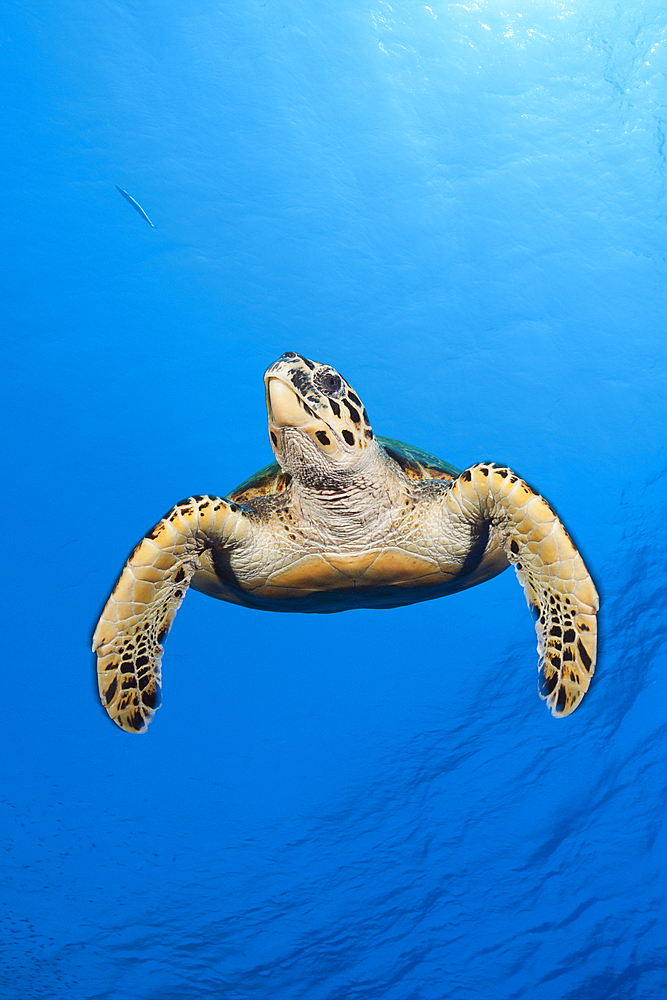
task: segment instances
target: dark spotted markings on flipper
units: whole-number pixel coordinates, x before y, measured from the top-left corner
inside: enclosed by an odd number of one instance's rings
[[[574,711],[587,691],[595,669],[596,659],[598,595],[589,573],[571,538],[548,502],[509,469],[490,464],[479,464],[465,471],[447,492],[446,501],[452,514],[488,520],[500,537],[507,557],[514,566],[527,598],[537,617],[539,692],[554,716],[563,717]]]
[[[105,607],[93,637],[93,651],[97,653],[98,684],[101,701],[113,721],[127,732],[144,732],[161,702],[161,671],[162,645],[205,549],[231,539],[243,523],[238,505],[214,496],[196,496],[179,503],[148,533],[129,558]]]

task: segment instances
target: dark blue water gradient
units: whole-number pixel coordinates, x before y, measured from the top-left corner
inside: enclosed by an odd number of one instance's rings
[[[663,541],[667,477],[665,125],[667,40],[662,3],[611,5],[529,0],[504,12],[496,4],[174,3],[7,3],[0,34],[6,127],[0,131],[6,372],[5,605],[0,983],[3,998],[199,998],[640,1000],[667,997],[665,895],[665,731],[667,721]],[[510,573],[466,593],[411,608],[324,616],[270,616],[188,594],[166,646],[163,706],[146,736],[132,738],[108,724],[94,690],[89,638],[107,592],[132,545],[178,498],[200,492],[224,493],[269,460],[261,372],[286,349],[338,366],[365,401],[377,433],[412,441],[462,468],[484,458],[509,463],[550,499],[581,547],[602,595],[600,669],[582,706],[569,720],[553,721],[537,698],[535,637],[520,589]],[[157,227],[152,231],[115,189],[116,183],[136,199]]]

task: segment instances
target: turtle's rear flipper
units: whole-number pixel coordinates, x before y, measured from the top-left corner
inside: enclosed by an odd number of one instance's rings
[[[162,644],[198,566],[201,553],[213,544],[222,545],[239,520],[238,507],[216,497],[193,497],[176,505],[146,536],[130,556],[104,609],[93,636],[93,651],[97,653],[98,684],[101,701],[113,721],[127,732],[144,732],[161,701],[161,672]]]
[[[451,513],[475,520],[481,518],[488,521],[497,534],[509,561],[514,566],[527,598],[537,617],[536,630],[538,638],[539,672],[538,690],[554,716],[565,716],[574,711],[588,689],[596,664],[598,594],[588,571],[564,526],[546,500],[508,469],[490,464],[479,464],[461,474],[445,497]]]

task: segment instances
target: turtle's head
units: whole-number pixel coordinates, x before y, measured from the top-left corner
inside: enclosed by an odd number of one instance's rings
[[[312,482],[325,483],[365,466],[370,452],[374,451],[374,436],[364,407],[359,398],[337,371],[330,366],[311,361],[293,352],[287,352],[265,372],[266,397],[271,445],[281,467],[297,478],[305,478]]]

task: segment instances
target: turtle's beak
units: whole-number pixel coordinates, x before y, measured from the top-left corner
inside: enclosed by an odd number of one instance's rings
[[[270,422],[277,428],[286,426],[301,427],[312,422],[315,417],[314,413],[300,398],[286,382],[276,377],[268,377],[266,383],[267,409]]]

